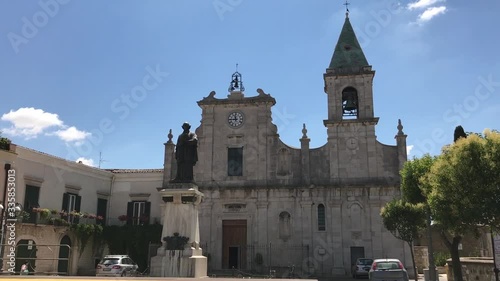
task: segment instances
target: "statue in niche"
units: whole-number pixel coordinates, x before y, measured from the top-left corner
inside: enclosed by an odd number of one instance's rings
[[[175,178],[172,182],[194,182],[193,172],[193,168],[198,160],[197,150],[197,146],[198,140],[196,134],[190,131],[191,125],[186,122],[182,124],[183,132],[178,138],[175,152],[175,156],[177,163],[177,174]]]

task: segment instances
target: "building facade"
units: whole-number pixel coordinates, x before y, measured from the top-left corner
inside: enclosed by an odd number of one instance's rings
[[[196,184],[205,197],[200,206],[200,237],[204,253],[209,256],[209,270],[216,272],[234,268],[243,272],[287,274],[293,266],[295,274],[303,276],[349,275],[352,263],[359,257],[387,257],[398,258],[411,267],[410,250],[383,227],[380,211],[385,203],[400,195],[399,171],[406,160],[406,139],[401,122],[397,123],[394,145],[385,145],[377,141],[375,130],[378,120],[374,115],[372,84],[375,72],[367,61],[347,16],[329,65],[323,77],[329,115],[323,121],[328,137],[326,143],[318,148],[310,149],[306,125],[302,129],[299,148],[293,148],[280,140],[278,129],[273,123],[271,110],[277,101],[259,88],[255,96],[247,96],[239,72],[233,74],[227,97],[218,98],[214,91],[198,102],[202,116],[201,123],[196,130],[198,138],[198,161],[194,171]],[[69,161],[29,149],[12,145],[10,150],[0,150],[0,164],[9,164],[16,172],[16,199],[32,217],[18,226],[16,237],[18,244],[38,245],[36,256],[54,260],[36,260],[36,272],[62,272],[66,270],[71,274],[92,274],[96,261],[104,252],[87,247],[81,255],[74,236],[64,228],[53,225],[34,224],[34,207],[93,214],[103,217],[106,224],[121,224],[117,217],[125,217],[138,225],[145,216],[149,222],[161,222],[162,201],[157,190],[173,179],[176,171],[173,136],[169,133],[169,140],[165,143],[164,168],[154,170],[104,170]],[[68,254],[60,247],[50,245],[71,244],[71,259],[65,263],[57,259]],[[4,182],[7,172],[7,168],[0,178]]]
[[[205,251],[211,254],[210,268],[256,270],[262,265],[266,269],[273,268],[285,274],[292,264],[303,275],[329,276],[349,274],[351,264],[359,257],[396,257],[411,265],[405,245],[384,229],[380,215],[381,206],[399,195],[399,171],[406,159],[406,136],[399,121],[393,146],[381,144],[377,141],[375,131],[378,120],[374,115],[372,82],[375,73],[369,65],[357,40],[347,15],[329,66],[324,75],[324,87],[328,102],[328,116],[323,120],[328,136],[326,144],[316,149],[310,149],[306,125],[302,128],[301,148],[293,148],[280,140],[276,125],[272,121],[271,109],[276,100],[260,88],[257,95],[246,97],[240,73],[233,74],[227,97],[217,98],[214,91],[197,103],[202,110],[201,124],[197,129],[200,159],[195,168],[195,180],[205,197],[200,212],[201,241],[206,243]],[[173,144],[167,144],[165,159],[172,159]],[[172,175],[172,163],[165,167],[165,175]]]

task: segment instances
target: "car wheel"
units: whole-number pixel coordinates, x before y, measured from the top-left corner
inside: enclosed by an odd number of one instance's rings
[[[123,270],[121,274],[121,278],[122,277],[128,276],[127,275],[125,270]]]

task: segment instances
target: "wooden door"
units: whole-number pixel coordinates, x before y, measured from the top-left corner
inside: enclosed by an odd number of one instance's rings
[[[222,268],[229,269],[235,268],[240,269],[245,269],[246,265],[246,256],[247,234],[247,220],[223,220],[223,235],[222,239],[223,251]]]

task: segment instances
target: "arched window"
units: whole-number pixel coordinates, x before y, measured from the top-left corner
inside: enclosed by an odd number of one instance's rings
[[[286,240],[290,238],[291,234],[291,216],[288,212],[284,211],[285,212],[281,212],[279,216],[279,235],[280,239]]]
[[[325,211],[325,207],[323,204],[319,204],[317,208],[318,222],[318,231],[325,231],[326,229],[326,224]]]
[[[355,88],[351,87],[346,87],[342,92],[342,110],[344,119],[357,119],[358,117],[359,110],[358,96],[357,91]]]

